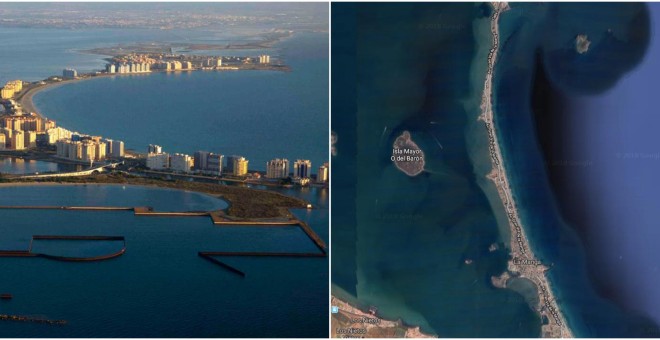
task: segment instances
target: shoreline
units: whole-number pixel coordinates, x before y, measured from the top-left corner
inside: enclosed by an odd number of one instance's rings
[[[17,187],[50,186],[126,186],[139,187],[144,188],[164,190],[181,191],[199,194],[207,197],[215,199],[220,200],[230,205],[230,202],[223,198],[206,193],[192,190],[163,187],[156,185],[131,184],[111,183],[70,183],[48,182],[0,182],[0,188]]]
[[[496,63],[499,46],[499,18],[502,13],[509,9],[508,2],[491,2],[494,11],[491,17],[491,27],[492,45],[488,57],[488,65],[480,109],[481,113],[478,120],[483,121],[487,130],[492,167],[491,171],[486,177],[495,184],[501,201],[505,209],[511,233],[510,238],[511,257],[508,262],[508,269],[499,277],[492,277],[494,281],[499,280],[504,281],[497,287],[506,288],[506,282],[510,274],[531,280],[536,286],[540,304],[537,311],[541,317],[547,319],[548,323],[541,326],[541,337],[551,337],[570,338],[575,337],[567,324],[565,318],[558,305],[548,278],[546,274],[548,267],[540,263],[533,253],[523,227],[504,166],[501,160],[503,159],[494,122],[494,116],[492,100],[492,90],[494,67]]]
[[[50,83],[30,88],[17,99],[17,103],[22,107],[25,112],[34,113],[39,117],[43,119],[47,118],[41,114],[38,110],[34,104],[33,97],[40,92],[50,88],[54,88],[70,83],[77,81],[79,79],[74,79],[70,80],[65,80],[61,82],[55,83]]]
[[[181,181],[170,181],[115,174],[106,175],[99,174],[88,176],[60,178],[56,177],[41,180],[21,179],[16,180],[8,179],[0,183],[0,187],[23,186],[56,185],[129,185],[187,191],[203,194],[225,201],[228,206],[222,210],[226,211],[226,216],[236,221],[259,221],[294,218],[289,209],[299,208],[303,209],[307,208],[308,202],[300,198],[289,196],[273,191],[218,184]]]
[[[191,72],[208,71],[220,72],[227,71],[262,71],[285,72],[289,72],[286,70],[257,69],[238,69],[228,69],[206,70],[202,69],[164,70],[153,70],[149,72],[137,73],[107,73],[103,72],[98,74],[82,76],[74,79],[65,79],[55,82],[49,82],[43,85],[39,85],[29,88],[24,92],[22,91],[14,100],[22,107],[24,112],[33,113],[43,119],[47,119],[49,118],[39,111],[34,103],[33,97],[44,90],[56,88],[65,85],[100,78],[120,76],[146,76],[163,73],[168,74],[187,73]],[[31,82],[33,84],[48,80],[47,79]]]
[[[386,328],[393,328],[402,327],[406,329],[404,338],[437,338],[437,336],[423,333],[419,326],[413,326],[407,325],[400,319],[395,321],[383,319],[375,314],[365,312],[345,301],[331,294],[331,306],[338,306],[340,311],[346,313],[353,317],[375,319],[373,318],[379,319],[378,326],[383,326]],[[330,337],[333,338],[342,337],[338,333],[336,329],[331,329]],[[339,313],[331,314],[331,316],[338,314]],[[376,327],[372,323],[372,327]]]

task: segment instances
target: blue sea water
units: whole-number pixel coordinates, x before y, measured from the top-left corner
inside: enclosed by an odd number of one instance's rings
[[[333,201],[342,211],[333,210],[333,217],[343,222],[340,233],[333,233],[333,261],[333,292],[364,309],[376,306],[380,316],[422,326],[422,330],[442,336],[539,336],[541,320],[527,305],[529,293],[495,289],[489,279],[506,268],[508,233],[501,228],[501,206],[491,185],[483,179],[490,163],[483,124],[477,124],[487,51],[491,41],[486,17],[491,13],[483,4],[363,4],[355,5],[333,4],[333,25],[356,28],[333,31],[333,71],[333,86],[342,96],[333,96],[332,130],[338,135],[337,154],[333,159],[333,183]],[[560,307],[575,335],[585,337],[646,337],[658,334],[658,328],[639,308],[658,303],[642,291],[637,295],[648,300],[632,309],[598,293],[588,269],[609,270],[591,263],[576,229],[564,221],[545,173],[546,162],[537,143],[530,100],[537,51],[543,52],[549,77],[568,93],[595,94],[612,85],[639,62],[644,54],[644,4],[570,4],[516,3],[502,16],[500,30],[501,49],[495,71],[493,100],[499,140],[513,192],[534,253],[553,269],[547,272]],[[426,154],[427,173],[411,178],[395,169],[389,160],[392,141],[405,129]],[[592,42],[590,52],[581,57],[575,53],[575,35],[587,33]],[[633,271],[613,272],[622,285],[634,280]],[[483,250],[496,242],[501,248],[493,254]],[[651,271],[652,256],[640,268]],[[627,248],[637,243],[634,237],[628,237]],[[644,287],[650,290],[651,280],[645,280]],[[465,265],[465,258],[473,259],[472,265]],[[658,72],[647,72],[649,80]],[[655,231],[647,229],[650,238]]]
[[[274,158],[310,159],[314,169],[328,160],[328,35],[324,33],[301,33],[276,45],[284,60],[292,68],[292,72],[252,71],[162,73],[98,78],[47,89],[35,95],[34,100],[40,112],[68,129],[125,141],[126,147],[144,153],[148,144],[162,145],[165,151],[191,154],[198,150],[206,150],[228,155],[243,155],[250,161],[250,169],[265,170],[266,162]]]
[[[103,47],[113,47],[120,44],[129,45],[141,43],[179,43],[222,44],[239,39],[245,39],[245,34],[252,34],[269,29],[268,27],[256,27],[250,30],[243,29],[229,30],[225,28],[160,30],[154,29],[121,29],[99,28],[72,29],[52,28],[29,28],[3,27],[4,34],[0,39],[0,44],[5,47],[0,52],[0,60],[4,60],[0,67],[0,83],[4,84],[7,80],[18,79],[29,81],[37,81],[53,75],[61,75],[63,68],[72,67],[81,72],[89,72],[103,69],[108,56],[85,53],[86,50]],[[214,50],[205,52],[214,55],[256,55],[267,52],[279,58],[279,51],[267,50]]]
[[[472,62],[477,52],[474,42],[482,33],[473,31],[473,21],[488,22],[479,4],[365,4],[355,5],[333,4],[333,26],[355,25],[355,34],[343,30],[333,33],[333,65],[333,89],[336,85],[342,95],[333,97],[332,129],[337,135],[337,156],[333,156],[333,179],[341,178],[338,187],[333,183],[333,220],[345,223],[341,233],[333,233],[333,258],[333,292],[365,309],[375,305],[379,316],[389,319],[401,319],[408,324],[421,326],[422,331],[446,337],[538,336],[541,321],[519,293],[492,287],[491,276],[498,275],[506,268],[507,252],[498,231],[497,220],[473,170],[471,148],[463,135],[476,121],[481,84],[472,82]],[[426,173],[411,178],[395,168],[390,159],[393,140],[406,129],[426,155]],[[498,250],[489,253],[488,247],[494,243],[500,245]],[[354,50],[334,47],[339,46],[356,46]]]
[[[0,259],[0,271],[13,276],[0,282],[0,291],[14,294],[14,300],[0,304],[3,313],[40,316],[70,321],[67,326],[56,328],[37,324],[3,323],[0,337],[327,337],[328,283],[328,259],[234,258],[225,261],[249,274],[244,281],[197,257],[197,250],[256,251],[317,251],[306,235],[296,228],[216,228],[206,218],[138,218],[127,212],[2,211],[2,235],[0,245],[14,248],[27,245],[32,234],[124,235],[127,243],[127,254],[111,261],[86,264],[57,263],[43,259]],[[169,152],[213,151],[228,154],[242,154],[250,159],[250,168],[263,170],[268,159],[279,157],[311,159],[315,167],[328,160],[328,33],[299,33],[268,50],[208,52],[221,55],[248,55],[266,53],[284,59],[293,72],[201,72],[105,78],[71,84],[43,92],[34,99],[43,113],[67,128],[125,141],[128,147],[142,152],[148,143],[159,143]],[[234,36],[223,30],[141,30],[89,29],[76,30],[13,28],[0,38],[4,47],[0,54],[0,81],[18,78],[33,81],[59,74],[64,67],[73,67],[83,72],[103,68],[102,56],[79,53],[89,48],[150,41],[174,42],[223,43]],[[201,210],[226,206],[223,201],[192,193],[149,188],[92,185],[69,187],[0,187],[0,204],[148,205],[160,210]],[[292,211],[325,240],[329,240],[328,188],[291,189],[258,187],[309,200],[316,210],[296,209]],[[38,248],[55,255],[92,255],[116,250],[117,243],[38,242]],[[32,163],[19,167],[14,159],[1,164],[0,172],[39,172],[55,170],[53,163]]]
[[[659,324],[660,278],[657,261],[659,253],[657,246],[660,235],[657,227],[658,215],[657,207],[659,182],[657,174],[659,169],[658,143],[655,83],[659,68],[660,46],[660,29],[656,23],[660,20],[660,7],[656,4],[647,4],[651,21],[650,33],[652,38],[642,60],[605,92],[594,95],[575,95],[558,86],[568,97],[573,107],[567,122],[572,127],[563,138],[573,142],[573,147],[567,149],[563,157],[580,165],[572,168],[570,179],[574,194],[584,202],[580,208],[586,218],[574,221],[577,227],[587,230],[583,242],[589,246],[587,256],[592,279],[606,292],[625,308],[647,316]]]
[[[40,234],[125,236],[127,253],[113,260],[89,263],[63,263],[40,258],[0,258],[0,272],[12,274],[3,276],[0,291],[13,294],[14,300],[0,302],[1,313],[36,316],[69,321],[65,327],[15,322],[3,322],[0,332],[1,337],[317,337],[327,336],[327,298],[328,266],[325,259],[227,258],[223,260],[247,273],[246,278],[241,278],[197,257],[197,251],[271,251],[314,252],[317,248],[299,228],[214,227],[208,218],[180,218],[136,217],[130,212],[96,212],[3,210],[1,249],[22,249],[28,246],[31,235]],[[62,204],[89,205],[151,205],[157,210],[206,210],[226,207],[226,202],[203,194],[167,189],[112,185],[0,187],[0,205],[29,204],[37,205]],[[52,255],[88,256],[114,252],[121,246],[113,242],[37,241],[34,248]],[[327,211],[295,212],[324,237],[328,236]],[[315,191],[301,194],[313,199],[319,193]]]
[[[15,174],[29,174],[39,172],[39,173],[50,172],[61,172],[74,171],[81,166],[63,164],[59,164],[51,162],[32,160],[25,160],[20,158],[8,157],[0,157],[0,173]]]
[[[575,334],[582,337],[641,337],[657,335],[658,328],[637,309],[625,309],[597,291],[588,270],[609,271],[609,267],[588,261],[584,243],[578,236],[574,227],[565,222],[547,178],[546,165],[536,140],[533,117],[530,111],[530,96],[536,53],[540,50],[546,63],[545,71],[562,90],[571,95],[595,94],[613,84],[639,61],[645,44],[628,28],[645,21],[634,15],[645,5],[633,4],[615,4],[595,6],[584,4],[514,4],[511,10],[503,14],[501,24],[502,49],[496,69],[494,102],[496,122],[513,192],[533,249],[542,261],[552,265],[549,276],[561,308]],[[586,33],[593,39],[590,51],[582,57],[575,53],[574,40],[576,35]],[[619,272],[616,277],[625,281],[625,274]],[[542,32],[553,32],[552,36],[544,36]],[[615,34],[606,33],[610,28]],[[586,132],[591,127],[583,127]]]

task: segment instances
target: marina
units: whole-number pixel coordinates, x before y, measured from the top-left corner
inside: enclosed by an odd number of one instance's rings
[[[161,311],[193,302],[197,307],[181,320],[201,330],[202,334],[212,334],[205,325],[223,323],[240,325],[239,329],[247,329],[240,315],[209,312],[219,305],[236,310],[257,304],[268,310],[278,310],[305,320],[310,314],[314,318],[304,323],[327,319],[326,289],[316,289],[319,275],[327,275],[327,259],[297,224],[263,225],[268,219],[246,224],[215,224],[207,213],[219,212],[228,207],[223,201],[215,197],[192,192],[159,188],[113,185],[51,185],[0,187],[2,214],[14,223],[2,226],[1,230],[14,236],[0,240],[0,249],[18,251],[11,257],[0,257],[0,265],[16,274],[4,282],[2,288],[15,297],[3,303],[3,314],[19,316],[39,315],[46,319],[68,320],[66,327],[30,327],[31,322],[3,322],[3,335],[38,334],[47,329],[49,336],[60,334],[85,336],[92,330],[101,335],[150,335],[149,329],[139,328],[141,324],[182,317]],[[85,263],[56,261],[30,255],[26,251],[33,235],[53,235],[122,235],[126,242],[126,253],[111,260]],[[89,257],[116,252],[122,246],[120,241],[99,241],[98,248],[94,240],[41,240],[35,240],[33,252],[72,257]],[[311,201],[318,209],[292,209],[293,219],[306,223],[320,237],[327,237],[327,217],[323,217],[326,202],[319,202],[315,196],[300,196]],[[318,298],[318,303],[292,301],[284,307],[280,301],[287,296],[293,296],[301,289]],[[270,328],[277,329],[279,322],[264,315],[255,317]],[[208,256],[245,274],[241,275],[198,254],[208,252],[220,254]],[[98,325],[88,316],[92,311],[107,320],[108,324]],[[42,289],[43,285],[63,287],[55,296]],[[182,337],[187,331],[162,324],[165,329]],[[317,253],[315,256],[284,256],[286,253]],[[24,282],[24,277],[42,276],[39,282]],[[282,256],[253,256],[249,253],[274,253]],[[178,213],[170,216],[159,216],[154,213]],[[157,319],[145,317],[153,314],[162,315]],[[244,256],[234,256],[230,253],[248,253]],[[135,210],[141,211],[147,215],[136,215]],[[117,328],[117,324],[135,324]],[[285,220],[273,218],[274,224]],[[108,300],[108,295],[122,297]],[[220,214],[227,221],[232,217]],[[234,325],[228,332],[237,332]],[[278,331],[287,334],[285,328]]]

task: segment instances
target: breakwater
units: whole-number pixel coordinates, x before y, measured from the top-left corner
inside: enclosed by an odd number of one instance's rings
[[[210,217],[214,225],[241,226],[239,225],[268,227],[289,226],[298,225],[323,254],[326,254],[327,244],[304,222],[296,219],[282,220],[251,220],[247,219],[243,220],[234,220],[226,218],[221,211],[165,212],[157,212],[151,207],[113,207],[91,206],[0,206],[0,209],[25,209],[48,210],[90,211],[133,211],[136,216],[163,217]]]
[[[0,320],[6,321],[27,322],[47,324],[56,325],[64,325],[68,322],[65,320],[53,320],[35,317],[27,316],[0,314]]]
[[[122,236],[80,236],[58,235],[32,235],[29,246],[27,250],[0,250],[0,257],[40,257],[58,261],[73,262],[88,262],[106,260],[118,257],[124,254],[126,250],[125,238]],[[34,240],[69,240],[73,241],[80,240],[105,241],[122,241],[123,243],[122,248],[116,252],[103,255],[88,257],[82,257],[60,256],[52,255],[41,253],[34,253],[32,250]]]

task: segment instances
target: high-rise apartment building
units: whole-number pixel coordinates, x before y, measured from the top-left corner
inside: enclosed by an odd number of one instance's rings
[[[164,170],[170,168],[170,158],[169,154],[165,153],[150,153],[147,155],[146,166],[153,170]]]
[[[249,161],[243,157],[239,157],[241,158],[235,158],[233,162],[233,175],[236,176],[243,176],[247,175],[248,171],[248,163]]]
[[[319,167],[317,175],[317,182],[320,183],[328,183],[329,179],[329,163],[327,162],[321,166]]]
[[[63,70],[63,78],[66,79],[73,79],[77,78],[77,72],[75,69],[69,68],[67,68]]]
[[[266,177],[273,179],[285,178],[289,176],[289,161],[286,159],[274,159],[266,163]]]
[[[189,172],[193,164],[193,158],[186,154],[174,153],[176,154],[171,155],[170,160],[170,168],[175,171],[182,172]]]
[[[303,178],[309,178],[311,174],[311,169],[312,165],[310,160],[296,160],[294,163],[294,177]]]

